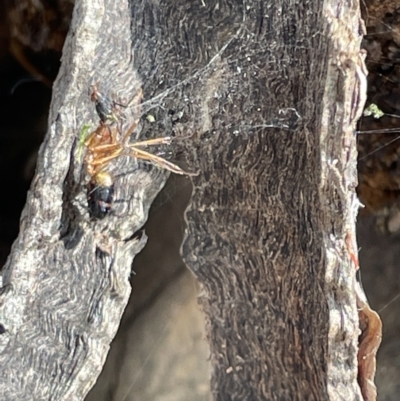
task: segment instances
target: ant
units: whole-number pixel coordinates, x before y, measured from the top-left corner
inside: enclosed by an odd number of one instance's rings
[[[98,89],[98,82],[91,85],[90,98],[95,104],[96,111],[100,118],[101,122],[105,123],[109,120],[114,121],[118,121],[116,113],[117,109],[116,106],[121,106],[125,107],[124,105],[117,102],[113,99],[111,100],[107,97],[102,94]],[[133,102],[136,97],[140,100],[142,97],[142,92],[140,89],[138,93],[131,102]]]
[[[130,137],[138,125],[138,119],[131,125],[124,135],[119,135],[117,126],[111,127],[107,120],[117,121],[115,114],[115,109],[116,101],[103,103],[105,97],[99,93],[95,85],[90,98],[96,102],[96,109],[100,118],[100,124],[83,142],[86,148],[85,164],[87,173],[90,177],[90,181],[88,187],[88,201],[89,211],[92,217],[99,219],[103,218],[108,214],[112,207],[114,192],[114,178],[107,170],[109,163],[120,156],[129,156],[146,161],[171,172],[181,175],[192,176],[196,174],[184,171],[178,166],[158,156],[141,149],[144,147],[160,145],[170,145],[174,137],[169,136],[142,141],[131,144],[128,143]],[[142,95],[141,89],[136,96],[140,102]]]

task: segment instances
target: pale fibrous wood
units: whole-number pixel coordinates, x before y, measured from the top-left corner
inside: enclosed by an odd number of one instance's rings
[[[71,28],[64,48],[61,71],[55,83],[47,136],[40,152],[37,170],[21,220],[21,230],[4,271],[0,313],[0,322],[6,331],[1,335],[0,391],[7,400],[82,400],[97,379],[131,290],[128,281],[132,259],[144,246],[145,236],[137,232],[146,220],[148,208],[165,181],[166,173],[157,169],[138,169],[129,157],[116,160],[112,167],[117,175],[116,192],[121,202],[115,205],[115,213],[100,221],[91,221],[87,212],[84,171],[77,147],[80,129],[87,123],[99,124],[89,94],[90,86],[98,82],[99,89],[127,102],[143,89],[143,103],[133,102],[123,111],[125,127],[140,118],[133,140],[173,134],[186,138],[181,149],[191,162],[189,171],[200,171],[193,179],[194,193],[187,215],[187,238],[182,250],[185,261],[202,286],[201,303],[206,316],[212,366],[211,393],[215,400],[362,400],[357,378],[357,359],[359,327],[355,288],[356,261],[355,225],[358,203],[355,193],[356,175],[355,125],[365,102],[365,73],[360,45],[363,29],[358,2],[231,1],[168,2],[76,1]]]

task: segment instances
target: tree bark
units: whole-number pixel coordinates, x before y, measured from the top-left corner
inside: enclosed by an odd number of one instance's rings
[[[120,158],[110,167],[115,176],[116,200],[113,213],[104,220],[93,221],[88,214],[85,170],[80,142],[80,130],[88,123],[95,129],[100,121],[89,95],[90,85],[98,82],[104,92],[122,102],[129,102],[140,89],[140,81],[131,58],[131,20],[128,2],[77,1],[75,5],[71,27],[64,46],[61,70],[54,85],[47,135],[39,153],[37,169],[21,219],[20,234],[14,244],[3,273],[0,319],[2,325],[0,366],[0,392],[5,400],[82,400],[93,385],[101,371],[112,339],[116,332],[130,293],[130,280],[132,259],[146,244],[145,234],[135,234],[145,222],[150,204],[165,182],[166,174],[156,169],[149,171],[134,169],[132,158]],[[124,128],[139,116],[139,108],[134,104],[124,110]]]
[[[201,303],[205,313],[213,368],[211,391],[215,400],[369,400],[357,381],[359,324],[356,273],[358,266],[355,226],[357,212],[355,126],[365,102],[364,54],[359,51],[363,30],[358,3],[273,1],[262,0],[246,3],[231,0],[193,3],[182,2],[77,1],[64,49],[61,69],[54,86],[48,133],[39,155],[38,167],[21,220],[21,231],[4,270],[0,314],[1,327],[0,386],[6,400],[82,400],[97,379],[130,293],[129,277],[132,260],[145,244],[145,235],[140,232],[154,197],[164,184],[167,174],[157,169],[143,169],[126,156],[114,161],[111,168],[116,178],[116,201],[111,214],[101,221],[91,220],[86,205],[85,176],[79,144],[79,132],[86,123],[99,124],[88,93],[90,85],[97,82],[103,92],[125,104],[122,123],[124,129],[140,117],[133,139],[171,135],[182,136],[181,153],[190,160],[187,168],[200,173],[193,178],[194,192],[187,214],[187,236],[182,255],[202,286]],[[145,97],[141,105],[132,101],[141,89]],[[375,353],[376,345],[363,347]]]

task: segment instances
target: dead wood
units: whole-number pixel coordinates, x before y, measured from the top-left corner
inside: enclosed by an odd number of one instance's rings
[[[207,332],[213,368],[211,390],[215,400],[362,400],[357,378],[359,322],[355,290],[355,273],[358,266],[354,229],[358,203],[354,190],[357,183],[354,128],[365,101],[364,55],[359,51],[363,29],[358,3],[288,2],[199,2],[188,7],[188,3],[110,2],[77,1],[70,30],[65,44],[61,69],[54,86],[48,132],[39,156],[38,167],[21,220],[21,231],[4,270],[0,314],[1,327],[0,386],[6,400],[82,400],[99,375],[110,343],[116,331],[130,292],[129,278],[132,259],[145,245],[145,236],[136,232],[143,226],[152,200],[165,182],[165,172],[139,169],[131,159],[115,161],[117,203],[113,214],[100,221],[91,220],[87,211],[85,183],[79,146],[79,132],[86,123],[99,123],[87,92],[91,84],[99,82],[104,91],[127,104],[141,88],[144,94],[143,104],[130,104],[124,111],[124,126],[142,117],[133,138],[174,134],[186,138],[181,149],[198,176],[193,178],[195,191],[187,214],[188,236],[182,251],[187,263],[203,287],[201,302],[207,317]]]

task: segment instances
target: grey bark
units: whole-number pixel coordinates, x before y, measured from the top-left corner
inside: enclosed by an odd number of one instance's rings
[[[354,127],[364,105],[365,75],[360,47],[362,29],[357,2],[239,2],[235,1],[187,3],[183,1],[147,2],[103,1],[77,1],[69,34],[65,45],[61,70],[55,84],[47,135],[40,152],[37,170],[21,220],[21,230],[3,274],[0,321],[6,331],[1,335],[0,388],[6,400],[82,400],[99,375],[110,344],[115,334],[130,291],[129,278],[132,259],[145,245],[145,235],[134,235],[143,226],[150,204],[165,182],[166,172],[138,167],[132,159],[120,158],[111,166],[117,178],[115,212],[100,222],[90,221],[86,205],[85,179],[78,145],[80,128],[89,121],[95,126],[98,120],[88,95],[89,85],[98,81],[105,91],[129,102],[141,87],[145,96],[141,106],[131,105],[125,109],[125,124],[142,117],[133,138],[174,134],[185,137],[181,153],[189,158],[189,168],[200,172],[193,180],[194,194],[187,214],[188,236],[182,251],[187,263],[203,287],[201,302],[208,320],[207,331],[213,367],[211,390],[215,400],[362,400],[357,380],[357,338],[359,333],[355,289],[355,219],[357,211]]]
[[[117,197],[124,202],[115,202],[114,212],[105,221],[91,221],[87,208],[86,178],[83,167],[79,138],[82,127],[89,122],[94,129],[99,120],[89,96],[90,85],[96,82],[107,92],[122,101],[129,102],[141,85],[131,58],[130,13],[127,2],[76,2],[72,25],[64,47],[62,66],[54,86],[48,132],[40,151],[37,169],[21,219],[21,230],[3,272],[2,300],[0,319],[5,331],[1,338],[1,357],[0,392],[5,400],[82,400],[95,382],[102,369],[111,341],[115,334],[130,293],[129,281],[132,259],[145,245],[145,235],[134,235],[144,223],[150,204],[164,183],[166,174],[158,170],[147,171],[135,169],[131,159],[116,160],[114,167]],[[125,110],[125,118],[130,122],[140,113],[136,107],[130,107]]]

